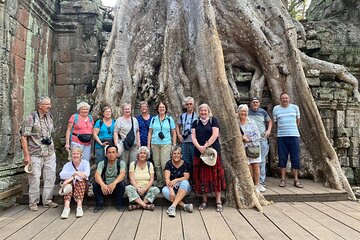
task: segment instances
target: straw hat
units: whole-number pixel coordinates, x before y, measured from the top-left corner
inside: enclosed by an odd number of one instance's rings
[[[24,167],[24,171],[27,173],[32,173],[33,171],[32,162],[31,161]]]
[[[214,148],[208,147],[205,151],[200,157],[204,163],[210,166],[214,166],[216,164],[217,158],[217,152]]]
[[[71,191],[72,193],[72,184],[67,184],[65,185],[66,186],[62,185],[59,191],[59,195],[61,195],[61,196],[69,194]]]

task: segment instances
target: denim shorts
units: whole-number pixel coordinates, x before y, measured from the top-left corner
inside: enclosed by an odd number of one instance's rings
[[[186,193],[189,194],[191,190],[191,188],[190,184],[188,180],[184,180],[182,181],[177,183],[176,185],[179,184],[178,187],[174,187],[175,192],[176,194],[179,189],[183,189],[186,190]],[[168,187],[166,186],[162,189],[162,193],[165,198],[170,201],[170,192]]]

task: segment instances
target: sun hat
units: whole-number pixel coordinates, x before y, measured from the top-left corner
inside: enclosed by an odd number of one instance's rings
[[[203,162],[209,166],[214,166],[216,164],[217,158],[217,152],[214,148],[208,147],[203,154],[201,154],[200,158],[201,158]]]
[[[27,173],[32,173],[33,171],[32,162],[31,161],[24,167],[24,171]]]
[[[61,195],[61,196],[69,194],[71,191],[72,193],[72,184],[67,184],[65,185],[61,184],[61,187],[59,191],[59,195]]]

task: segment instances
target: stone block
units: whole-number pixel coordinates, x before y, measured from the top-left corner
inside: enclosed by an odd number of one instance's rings
[[[349,163],[350,165],[348,166],[355,168],[359,168],[360,166],[359,156],[349,156]]]
[[[357,138],[352,137],[351,139],[350,137],[350,148],[348,150],[348,155],[351,156],[358,156],[359,154],[359,139]]]
[[[78,36],[74,34],[75,35],[63,34],[58,34],[57,41],[58,49],[61,50],[72,50],[76,49],[78,40]]]
[[[335,112],[336,116],[335,123],[336,121],[336,127],[338,128],[342,127],[343,129],[345,126],[345,112],[343,111],[337,111]],[[337,135],[340,136],[342,135]],[[347,136],[349,136],[348,134]]]
[[[85,95],[87,91],[86,92],[87,88],[87,85],[86,84],[82,84],[80,85],[76,85],[75,88],[74,95],[77,96]]]
[[[71,62],[72,60],[72,53],[73,51],[67,49],[65,50],[60,50],[59,53],[59,61],[62,63]]]
[[[348,110],[346,111],[345,126],[348,127],[358,127],[359,125],[359,119],[360,117],[358,111]]]
[[[297,45],[300,50],[305,50],[306,48],[306,44],[304,40],[300,39],[297,40]]]
[[[19,56],[20,57],[25,59],[26,55],[26,46],[25,42],[22,41],[18,39],[15,39],[14,42],[14,46],[12,50],[14,54]]]
[[[308,77],[306,78],[308,83],[308,84],[310,87],[315,86],[320,86],[320,78],[316,77]]]
[[[323,89],[319,89],[318,94],[318,98],[322,100],[332,100],[333,98],[333,93],[331,89],[325,88],[321,88]]]
[[[21,24],[17,24],[16,29],[16,38],[18,38],[20,40],[25,42],[26,40],[27,29],[23,26]]]
[[[17,16],[16,18],[19,23],[26,28],[28,27],[29,21],[29,12],[25,9],[23,7],[19,7],[21,8],[18,11]]]
[[[306,41],[306,48],[309,50],[317,50],[321,48],[321,44],[319,40],[310,40]]]
[[[350,166],[349,159],[346,155],[343,154],[339,155],[338,153],[338,156],[340,163],[342,167],[348,167]]]
[[[350,167],[342,167],[343,172],[348,180],[351,181],[355,180],[354,179],[354,172],[352,168]]]
[[[74,86],[72,85],[61,85],[59,86],[54,86],[54,89],[55,97],[60,98],[69,98],[74,96]]]
[[[333,96],[334,94],[334,99],[342,102],[347,102],[348,91],[341,89],[336,89],[338,90],[334,91]]]

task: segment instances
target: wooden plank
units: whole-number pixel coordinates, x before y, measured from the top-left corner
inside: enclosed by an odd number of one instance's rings
[[[312,239],[316,239],[308,232],[290,218],[282,213],[272,205],[268,205],[270,206],[264,206],[264,213],[271,221],[274,224],[291,239],[305,239],[309,240]]]
[[[119,212],[113,207],[108,207],[105,211],[98,219],[95,224],[91,227],[90,231],[87,233],[83,239],[85,240],[89,239],[90,240],[97,239],[95,240],[107,239],[109,238],[113,230],[117,224],[123,212]]]
[[[338,202],[353,209],[357,211],[360,211],[360,204],[359,202],[349,201],[342,201]]]
[[[73,239],[82,239],[93,225],[100,217],[104,212],[104,211],[96,213],[93,213],[93,211],[94,207],[89,207],[84,213],[85,217],[79,218],[76,219],[73,224],[62,233],[58,239],[62,239],[66,240]]]
[[[287,187],[289,183],[288,181],[286,187],[280,187],[278,186],[280,181],[280,179],[269,178],[268,177],[266,181],[267,185],[265,186],[269,186],[271,187],[267,187],[274,192],[278,193],[280,195],[292,195],[296,194],[294,192],[289,190]]]
[[[305,184],[306,188],[307,189],[315,194],[326,194],[331,192],[327,190],[328,189],[324,187],[322,183],[317,183],[312,180],[309,180],[305,181],[305,179],[301,181]]]
[[[20,185],[17,186],[9,190],[2,192],[0,192],[0,200],[4,199],[8,197],[16,194],[22,192],[22,186]]]
[[[109,239],[112,240],[116,240],[120,239],[125,240],[131,240],[135,239],[135,237],[143,211],[144,210],[135,210],[133,211],[125,211],[121,216],[114,230],[113,230]]]
[[[330,217],[336,221],[341,223],[351,228],[359,233],[360,233],[360,220],[357,220],[353,218],[338,210],[332,208],[322,203],[312,202],[310,203],[306,203],[319,211],[320,211]],[[360,213],[359,211],[359,215],[360,217]],[[352,231],[348,231],[349,233]]]
[[[61,206],[59,209],[60,211],[58,217],[45,228],[41,231],[35,236],[34,236],[33,240],[41,240],[45,239],[50,240],[56,239],[72,225],[77,219],[75,216],[76,208],[72,207],[70,215],[68,219],[61,219],[60,216],[62,212],[63,208]],[[86,216],[87,212],[86,211],[88,207],[87,206],[83,206],[84,215],[83,218],[84,218],[88,217]]]
[[[1,212],[0,217],[0,229],[1,227],[1,222],[9,218],[13,219],[11,220],[15,219],[14,216],[28,207],[24,205],[20,205],[18,206],[14,206],[9,209],[5,211]],[[24,213],[25,215],[25,210]]]
[[[38,211],[36,212],[31,212],[27,210],[24,209],[25,212],[26,213],[21,216],[17,218],[9,224],[8,224],[1,228],[0,235],[0,239],[2,239],[6,238],[10,236],[20,229],[43,213],[45,211],[49,209],[40,207]]]
[[[222,214],[223,217],[229,227],[237,239],[243,239],[245,235],[247,239],[262,239],[256,231],[239,212],[237,209],[231,208],[225,208]]]
[[[147,239],[160,239],[161,227],[162,219],[162,208],[157,206],[153,212],[151,211],[145,210],[142,215],[138,228],[135,238],[140,240]]]
[[[209,239],[208,233],[206,229],[201,215],[199,211],[196,210],[192,213],[187,213],[181,214],[182,221],[183,225],[184,239],[187,240],[194,240],[192,239],[198,240],[202,240]]]
[[[267,239],[290,239],[280,230],[263,214],[253,209],[240,209],[239,211],[247,220],[252,226],[259,234],[262,238]]]
[[[57,218],[59,217],[61,213],[61,209],[57,208],[50,208],[44,212],[41,216],[31,221],[31,222],[20,229],[15,233],[8,238],[6,238],[10,240],[25,239],[30,239],[34,237],[36,235],[43,229],[51,223]]]
[[[161,238],[165,240],[168,239],[174,240],[178,239],[180,240],[184,239],[183,232],[183,228],[181,220],[181,214],[189,214],[179,209],[176,212],[176,216],[175,218],[167,216],[167,206],[165,206],[164,208],[163,206],[162,217]]]
[[[199,213],[201,214],[210,239],[225,239],[229,240],[231,239],[235,239],[235,237],[231,230],[220,213],[216,212],[214,208],[210,207],[209,207]]]
[[[314,203],[315,208],[311,203],[294,203],[294,207],[303,212],[308,216],[315,220],[324,226],[325,226],[330,230],[335,233],[339,236],[346,239],[360,239],[360,232],[358,232],[352,229],[338,221],[332,218],[318,210],[316,208],[317,205]],[[356,225],[360,226],[360,223]]]
[[[312,235],[317,238],[320,239],[328,239],[326,240],[335,239],[340,239],[340,237],[324,226],[313,219],[309,217],[304,213],[293,207],[294,203],[277,203],[273,205],[281,212],[286,215],[294,221],[300,225]]]
[[[359,220],[360,220],[360,211],[357,211],[353,209],[338,202],[325,202],[324,204],[347,215]]]

